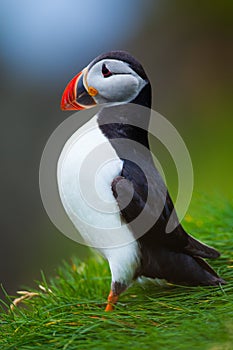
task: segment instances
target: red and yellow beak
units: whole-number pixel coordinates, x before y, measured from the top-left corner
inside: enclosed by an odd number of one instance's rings
[[[96,105],[96,103],[94,99],[93,100],[93,96],[97,95],[98,91],[94,88],[92,87],[88,87],[86,80],[87,68],[84,69],[79,73],[69,82],[64,91],[62,96],[61,103],[61,109],[64,110],[81,110],[85,109],[90,108]]]

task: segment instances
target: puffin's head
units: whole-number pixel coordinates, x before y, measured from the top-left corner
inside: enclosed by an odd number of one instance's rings
[[[93,107],[97,104],[110,103],[121,103],[134,102],[147,85],[150,86],[150,84],[142,66],[137,60],[128,53],[123,51],[113,51],[99,56],[95,59],[69,82],[64,91],[61,102],[61,110],[80,110]]]

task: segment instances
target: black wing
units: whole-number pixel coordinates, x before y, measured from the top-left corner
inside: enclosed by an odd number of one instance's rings
[[[177,252],[181,252],[205,258],[217,258],[220,254],[215,249],[200,242],[185,232],[180,224],[177,216],[173,215],[173,222],[175,229],[170,233],[166,233],[166,227],[171,214],[174,209],[173,204],[163,180],[151,161],[144,164],[148,172],[143,171],[134,163],[125,159],[121,175],[115,178],[112,183],[112,190],[121,211],[122,216],[126,222],[130,225],[137,239],[140,235],[141,226],[144,230],[145,221],[149,228],[145,234],[140,237],[140,243],[150,245],[151,248],[155,247],[162,246]],[[140,227],[140,222],[135,220],[143,211],[144,214],[142,218],[143,221]]]
[[[166,226],[174,207],[165,185],[161,177],[152,162],[147,162],[146,166],[147,172],[146,176],[140,168],[130,161],[125,160],[121,175],[115,178],[112,183],[112,191],[118,203],[123,218],[130,226],[138,242],[141,252],[141,266],[139,271],[137,271],[137,276],[143,275],[147,277],[156,278],[162,278],[172,283],[179,284],[196,286],[197,285],[218,285],[226,282],[217,275],[217,273],[201,258],[217,258],[220,254],[213,248],[205,245],[187,234],[179,223],[176,214],[173,217],[175,228],[171,233],[166,233]],[[145,224],[149,224],[149,228],[144,234],[140,236],[140,232],[145,228]],[[138,221],[136,220],[143,212],[143,219]]]

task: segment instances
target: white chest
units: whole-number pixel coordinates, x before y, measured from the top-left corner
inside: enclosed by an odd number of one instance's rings
[[[115,246],[132,241],[132,235],[127,226],[122,224],[118,206],[112,193],[111,184],[114,178],[121,173],[123,163],[118,157],[115,151],[107,139],[102,133],[97,124],[97,118],[95,115],[91,120],[82,127],[76,131],[66,143],[59,158],[57,172],[59,193],[63,205],[69,217],[88,245],[96,247]],[[117,232],[120,239],[114,238]]]
[[[57,170],[58,187],[61,200],[65,210],[72,222],[87,244],[98,249],[109,261],[112,274],[113,280],[131,280],[139,260],[138,246],[129,227],[122,222],[118,207],[112,192],[111,186],[113,179],[121,173],[122,169],[123,163],[118,157],[115,151],[107,139],[102,133],[97,124],[97,118],[95,115],[91,120],[82,127],[76,131],[66,143],[59,158]]]

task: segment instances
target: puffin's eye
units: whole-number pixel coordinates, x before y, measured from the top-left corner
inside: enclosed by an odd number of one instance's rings
[[[110,77],[112,75],[111,71],[107,68],[105,64],[103,64],[102,67],[102,73],[105,78],[108,77]]]

